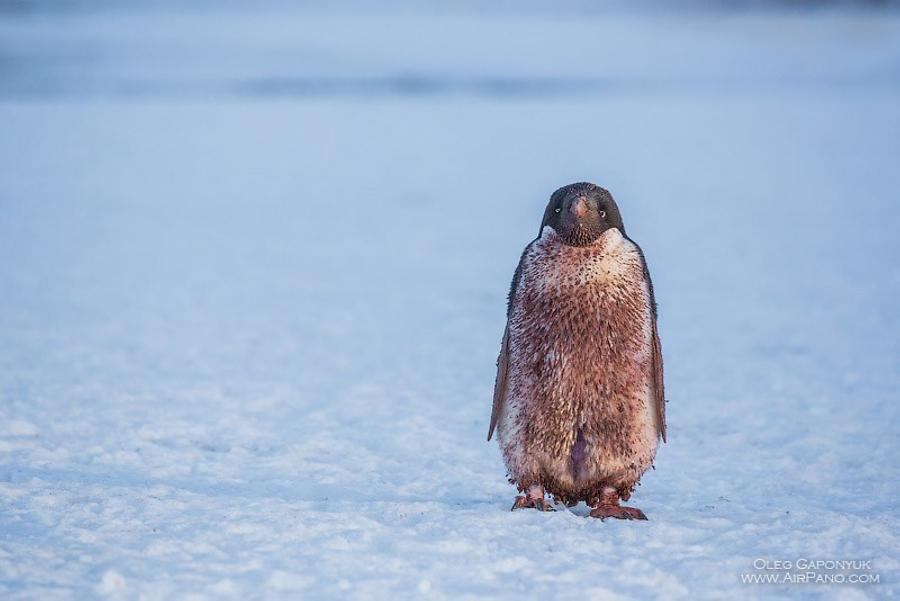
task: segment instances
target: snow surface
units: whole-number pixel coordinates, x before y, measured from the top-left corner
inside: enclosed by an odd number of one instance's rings
[[[398,12],[394,15],[317,13],[275,8],[257,12],[142,10],[0,14],[0,597],[15,598],[531,598],[881,598],[900,594],[898,299],[900,292],[900,14],[877,11],[578,15]],[[552,514],[508,511],[514,495],[495,444],[485,442],[507,287],[522,247],[536,235],[546,198],[559,185],[585,179],[607,186],[618,198],[629,233],[644,248],[655,280],[667,374],[669,439],[632,501],[651,518],[646,524],[586,520],[584,507]],[[742,585],[758,559],[870,559],[882,582],[870,585]]]

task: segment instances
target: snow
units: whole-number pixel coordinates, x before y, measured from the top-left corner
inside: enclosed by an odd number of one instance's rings
[[[784,598],[880,598],[899,594],[898,346],[900,137],[900,15],[889,11],[623,13],[573,14],[398,11],[394,14],[306,12],[281,6],[251,12],[208,10],[145,9],[0,15],[0,544],[0,595],[4,598],[481,598]],[[558,185],[588,179],[610,188],[620,204],[629,234],[644,247],[656,287],[667,376],[669,440],[632,500],[651,521],[627,523],[585,519],[585,507],[550,514],[508,511],[514,495],[495,444],[485,442],[508,284],[523,246],[536,235],[546,198]],[[872,559],[877,585],[743,585],[759,560]]]

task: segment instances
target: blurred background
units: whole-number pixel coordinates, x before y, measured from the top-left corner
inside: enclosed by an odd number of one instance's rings
[[[97,2],[5,0],[0,9],[0,591],[5,598],[125,597],[507,597],[544,594],[559,598],[827,595],[876,598],[898,592],[898,503],[898,207],[900,180],[900,13],[892,2],[399,2]],[[485,442],[506,293],[521,250],[536,234],[546,201],[556,187],[585,179],[606,187],[617,197],[629,234],[644,248],[656,286],[669,401],[669,439],[633,501],[651,517],[647,525],[600,523],[563,510],[551,516],[507,511],[513,496],[496,446]],[[877,586],[798,588],[741,584],[755,559],[874,559]]]

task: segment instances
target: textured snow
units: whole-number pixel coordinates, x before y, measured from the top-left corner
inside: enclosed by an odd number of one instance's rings
[[[880,598],[900,593],[898,340],[900,140],[900,15],[889,12],[622,14],[329,14],[277,11],[175,13],[170,10],[0,15],[0,596],[4,598],[451,598]],[[509,513],[513,496],[496,445],[485,440],[508,285],[521,250],[536,235],[546,198],[558,185],[586,179],[605,185],[617,196],[630,235],[644,247],[656,286],[667,378],[669,440],[632,500],[651,518],[647,523],[600,522],[575,511]],[[870,559],[882,582],[870,585],[748,585],[740,582],[756,561],[802,559]]]

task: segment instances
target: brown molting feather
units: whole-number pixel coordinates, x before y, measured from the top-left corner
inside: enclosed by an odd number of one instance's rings
[[[540,484],[562,502],[596,501],[605,487],[613,487],[626,499],[644,471],[653,463],[659,433],[664,433],[664,414],[655,406],[662,393],[661,363],[650,286],[641,250],[614,227],[586,246],[565,245],[551,227],[523,253],[510,299],[509,319],[499,360],[491,432],[496,424],[501,447],[510,475],[522,491],[532,484]]]

